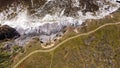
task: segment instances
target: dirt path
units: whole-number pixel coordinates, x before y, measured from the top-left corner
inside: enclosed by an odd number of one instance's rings
[[[80,34],[69,38],[63,41],[54,47],[50,49],[46,50],[37,50],[32,52],[26,56],[22,59],[15,65],[14,66],[13,68],[17,68],[18,66],[19,65],[29,57],[34,54],[40,52],[49,52],[54,50],[61,45],[70,40],[78,37],[88,35],[93,33],[102,28],[106,26],[112,25],[116,25],[120,24],[120,22],[116,23],[108,23],[101,26],[97,28],[96,29],[89,32]]]

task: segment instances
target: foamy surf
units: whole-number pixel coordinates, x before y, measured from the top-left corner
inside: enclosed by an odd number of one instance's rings
[[[22,35],[20,36],[24,36],[28,37],[26,36],[30,37],[27,35],[34,35],[31,37],[36,36],[45,35],[50,36],[57,33],[62,31],[65,26],[69,26],[72,25],[76,26],[80,25],[85,21],[88,19],[99,19],[104,17],[115,11],[120,7],[119,3],[116,2],[116,0],[106,0],[106,3],[104,3],[104,0],[103,1],[103,3],[101,0],[97,0],[96,2],[99,7],[99,10],[92,12],[87,11],[85,14],[82,11],[89,5],[85,5],[82,10],[80,10],[76,12],[74,12],[78,15],[76,16],[67,16],[63,14],[65,14],[65,10],[67,10],[63,7],[64,8],[60,8],[54,12],[53,13],[53,14],[48,13],[46,9],[47,14],[43,15],[42,17],[36,16],[37,15],[35,14],[40,15],[43,10],[47,8],[44,7],[50,3],[54,2],[56,0],[48,0],[43,6],[37,9],[33,9],[36,11],[34,14],[29,14],[29,10],[21,4],[20,4],[16,7],[15,8],[13,3],[11,8],[10,6],[9,9],[3,10],[0,14],[0,24],[3,25],[9,25],[9,26],[14,28]],[[72,0],[72,3],[73,7],[80,7],[79,2],[79,0]],[[34,7],[34,3],[33,0],[31,0],[32,7]],[[54,5],[53,7],[55,7]],[[49,12],[49,9],[48,10]],[[14,16],[11,16],[12,15]]]

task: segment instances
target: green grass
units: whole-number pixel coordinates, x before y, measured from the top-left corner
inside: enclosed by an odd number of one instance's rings
[[[0,41],[0,68],[10,68],[10,66],[13,62],[13,59],[15,55],[21,52],[23,52],[23,51],[22,47],[18,46],[13,46],[11,47],[11,51],[9,51],[9,50],[4,48],[4,46],[6,42],[6,40],[2,40],[4,41]],[[7,40],[7,42],[8,42],[8,41]]]
[[[50,68],[82,68],[86,67],[93,68],[93,67],[98,68],[110,68],[112,67],[119,68],[120,63],[119,59],[120,55],[120,36],[120,25],[116,25],[118,26],[108,26],[99,30],[93,34],[92,34],[88,36],[79,37],[71,40],[65,43],[56,49],[57,50],[52,51],[53,55],[53,59],[50,57],[52,57],[51,52],[49,53],[37,53],[33,55],[23,62],[19,67],[28,68],[49,68],[51,59],[53,60],[52,63],[52,67]],[[85,40],[90,40],[91,37],[94,37],[94,40],[89,44],[91,45],[85,45]]]
[[[110,68],[114,67],[115,68],[119,68],[120,66],[120,47],[120,25],[114,25],[110,26],[107,26],[103,28],[102,28],[94,33],[87,36],[84,36],[73,39],[63,44],[59,47],[53,51],[48,53],[37,53],[33,55],[28,58],[22,63],[20,64],[18,68],[87,68]],[[94,20],[89,23],[88,21],[88,25],[90,25],[86,27],[87,30],[85,31],[81,30],[79,31],[87,32],[92,30],[106,23],[113,23],[120,22],[120,11],[119,11],[115,13],[113,18],[107,17],[103,19],[98,20]],[[66,33],[61,40],[56,43],[57,44],[65,39],[78,34],[73,33],[72,29],[71,31]],[[29,47],[31,48],[27,48],[28,50],[27,54],[24,54],[24,56],[28,54],[30,52],[35,50],[34,47]],[[38,46],[40,45],[36,45],[36,47]]]
[[[33,39],[28,43],[24,46],[24,53],[19,54],[15,55],[17,56],[17,59],[14,59],[14,61],[12,65],[10,66],[12,66],[21,59],[33,51],[37,50],[42,49],[40,45],[42,44],[39,42],[38,38],[35,38]]]

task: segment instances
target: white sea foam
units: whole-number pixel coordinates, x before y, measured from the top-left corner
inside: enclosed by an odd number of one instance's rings
[[[107,0],[105,1],[110,1],[110,3],[106,4],[103,3],[105,2],[100,2],[103,0],[97,0],[97,2],[99,6],[100,7],[98,11],[94,12],[97,14],[95,14],[91,12],[87,12],[87,13],[83,15],[83,14],[82,10],[83,10],[86,9],[87,5],[83,6],[85,7],[80,11],[76,12],[78,13],[78,17],[74,17],[70,16],[68,17],[64,15],[64,11],[67,9],[64,8],[60,9],[60,12],[56,12],[58,11],[57,9],[55,13],[51,15],[52,14],[46,14],[45,16],[41,18],[37,17],[32,17],[32,15],[29,15],[28,11],[30,11],[27,8],[22,6],[21,4],[16,7],[15,6],[13,3],[11,8],[10,6],[9,9],[7,9],[0,13],[0,24],[3,25],[8,25],[16,29],[22,36],[19,38],[15,40],[15,44],[16,43],[22,46],[23,45],[31,39],[31,33],[34,37],[34,34],[38,36],[40,33],[41,35],[39,36],[44,36],[42,37],[41,37],[43,42],[45,42],[49,39],[51,38],[48,36],[51,36],[55,34],[56,36],[58,31],[59,34],[59,31],[63,28],[63,24],[64,26],[71,25],[76,25],[77,22],[77,26],[78,25],[82,24],[85,20],[90,19],[99,19],[104,17],[117,10],[120,6],[116,1],[117,0]],[[56,1],[54,0],[47,0],[47,2],[41,7],[37,9],[34,9],[39,13],[37,14],[41,13],[41,9],[42,11],[50,1]],[[73,7],[79,7],[79,3],[78,0],[72,0],[73,3],[72,4]],[[8,16],[14,14],[18,14],[14,17],[12,18],[8,18],[10,17]],[[34,7],[34,3],[33,0],[31,0],[32,7]],[[29,35],[30,33],[30,37]],[[47,24],[48,23],[50,24]]]
[[[84,16],[83,13],[80,11],[78,11],[78,13],[79,17],[77,18],[71,17],[67,17],[63,15],[64,13],[65,8],[64,10],[63,8],[63,10],[60,14],[59,16],[56,14],[53,15],[47,14],[42,18],[38,19],[40,18],[33,18],[28,14],[28,10],[27,9],[23,9],[23,10],[21,8],[21,5],[17,7],[17,10],[15,11],[13,11],[12,7],[7,10],[4,11],[0,13],[0,24],[4,25],[8,25],[12,27],[17,29],[21,28],[28,33],[32,30],[47,23],[51,23],[50,24],[54,23],[58,22],[56,23],[61,23],[65,25],[67,25],[67,23],[73,24],[77,22],[80,24],[87,19],[97,19],[102,18],[107,15],[108,15],[113,12],[117,10],[119,8],[119,4],[115,2],[117,1],[116,0],[112,0],[109,2],[113,3],[108,5],[107,3],[106,5],[103,3],[102,3],[98,0],[99,6],[101,6],[99,9],[99,11],[96,11],[96,15],[92,15],[94,14],[90,12],[87,12]],[[13,13],[17,13],[17,16],[13,17],[15,18],[9,19],[8,20],[8,15],[12,14]],[[75,0],[73,6],[78,6],[77,0]],[[48,0],[47,3],[50,1],[51,1],[53,0]],[[31,0],[32,2],[33,5],[33,1]],[[104,9],[108,8],[107,9],[107,10]],[[21,10],[22,10],[21,12],[20,10]]]

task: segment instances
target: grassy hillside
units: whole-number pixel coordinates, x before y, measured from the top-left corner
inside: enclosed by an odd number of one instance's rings
[[[54,51],[49,53],[37,53],[33,55],[23,62],[19,67],[20,68],[82,68],[86,67],[93,68],[113,68],[111,67],[119,68],[120,66],[120,48],[120,25],[116,25],[118,26],[109,26],[101,29],[96,32],[95,33],[88,36],[85,36],[73,39],[68,42],[65,43],[58,48]]]
[[[111,25],[113,26],[108,26],[103,28],[99,30],[94,33],[87,36],[84,36],[73,39],[65,43],[53,51],[48,53],[37,53],[31,56],[22,63],[20,64],[18,68],[114,68],[119,68],[120,66],[120,46],[120,25]],[[120,11],[116,12],[117,13],[111,14],[114,16],[108,16],[104,18],[105,19],[87,21],[87,25],[89,26],[83,26],[79,28],[78,28],[80,33],[84,33],[92,30],[106,23],[113,23],[120,22]],[[27,45],[36,45],[32,47],[27,47],[28,51],[28,53],[26,49],[26,53],[19,58],[19,56],[17,61],[18,61],[26,55],[31,52],[35,50],[36,50],[40,49],[40,44],[36,43],[31,43]],[[74,30],[69,29],[61,40],[57,41],[56,45],[62,41],[67,38],[72,36],[77,35],[77,34],[72,31]],[[36,40],[35,42],[37,42]],[[37,48],[38,46],[39,48]]]
[[[23,52],[23,51],[22,47],[18,46],[14,45],[16,46],[10,46],[12,47],[7,46],[6,48],[6,41],[0,41],[0,68],[10,68],[10,66],[13,62],[14,57],[18,54],[22,52]]]

